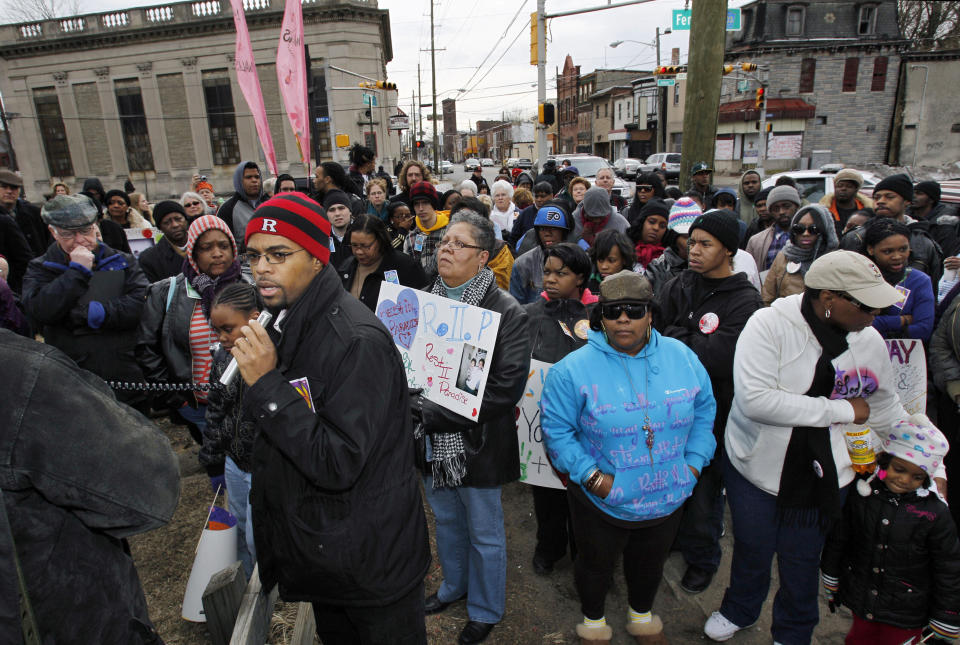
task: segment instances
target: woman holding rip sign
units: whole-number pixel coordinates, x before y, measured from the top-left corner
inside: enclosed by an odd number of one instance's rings
[[[468,622],[460,634],[459,644],[482,643],[503,616],[506,599],[506,542],[501,501],[501,485],[520,479],[520,462],[514,411],[525,385],[530,356],[525,313],[511,296],[498,288],[493,272],[486,266],[496,241],[491,221],[475,212],[464,208],[452,219],[437,247],[438,276],[430,290],[436,295],[499,313],[501,317],[493,352],[485,360],[486,381],[476,418],[469,420],[418,395],[411,403],[416,437],[424,439],[420,462],[426,496],[435,514],[438,554],[444,578],[438,590],[425,599],[426,614],[437,614],[461,599],[467,599]]]

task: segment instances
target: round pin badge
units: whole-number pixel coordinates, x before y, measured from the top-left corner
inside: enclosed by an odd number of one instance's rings
[[[581,319],[575,324],[574,328],[574,332],[576,336],[582,339],[587,339],[588,335],[589,327],[589,320],[585,319]]]
[[[786,271],[791,274],[797,273],[801,267],[800,263],[794,262],[788,262],[786,266]]]
[[[823,469],[819,461],[815,460],[812,463],[813,469],[817,477],[822,479],[824,475]]]
[[[699,328],[703,334],[711,334],[719,327],[719,317],[714,313],[710,312],[703,315],[699,322]]]

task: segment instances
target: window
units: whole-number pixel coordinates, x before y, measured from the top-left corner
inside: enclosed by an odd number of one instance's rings
[[[609,104],[605,102],[604,105],[604,117],[610,116],[608,112]]]
[[[598,103],[595,107],[595,117],[598,118],[599,118],[599,105]]]
[[[814,91],[814,84],[816,68],[816,59],[810,58],[804,58],[801,63],[800,81],[799,92],[802,93],[810,93]]]
[[[786,36],[800,36],[803,34],[804,20],[804,15],[805,11],[803,7],[793,6],[787,9],[785,32]]]
[[[858,30],[858,35],[871,35],[875,33],[877,13],[877,7],[872,5],[861,6],[859,11]]]
[[[308,97],[311,116],[311,146],[313,150],[313,159],[317,160],[332,157],[332,145],[330,129],[329,107],[327,101],[326,80],[323,71],[324,65],[322,59],[312,59],[311,66]]]
[[[240,155],[235,113],[232,98],[230,77],[226,69],[221,70],[206,71],[202,72],[202,83],[207,111],[208,123],[213,154],[214,165],[227,165],[240,163]]]
[[[138,79],[115,80],[115,92],[128,167],[133,172],[154,170],[154,161],[152,155],[152,151],[140,87]]]
[[[679,83],[674,85],[673,100],[673,105],[678,106],[680,102],[680,87]]]
[[[623,117],[622,110],[622,103],[618,103],[617,108],[617,118],[621,121]]]
[[[871,86],[871,91],[877,91],[881,92],[885,90],[885,86],[888,62],[888,58],[884,56],[874,58],[874,63]]]
[[[74,175],[71,158],[58,98],[55,88],[39,88],[34,91],[34,99],[43,146],[47,161],[49,172],[52,177],[65,177]]]
[[[859,62],[859,58],[847,58],[845,62],[842,84],[842,92],[856,92],[857,82],[857,78]]]

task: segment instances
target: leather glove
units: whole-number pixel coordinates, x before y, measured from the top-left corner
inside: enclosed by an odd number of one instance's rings
[[[226,488],[225,475],[221,474],[220,475],[212,476],[210,477],[210,481],[212,490],[216,493],[219,491],[226,492]]]

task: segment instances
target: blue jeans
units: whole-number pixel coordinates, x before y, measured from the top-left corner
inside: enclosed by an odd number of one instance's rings
[[[238,555],[248,579],[251,577],[256,559],[252,525],[252,513],[249,497],[252,475],[240,469],[228,455],[225,459],[224,472],[228,498],[228,510],[237,520],[238,548]]]
[[[189,405],[185,405],[177,409],[178,415],[186,421],[195,425],[200,430],[201,434],[205,431],[206,425],[206,420],[205,416],[207,407],[206,405],[199,405],[196,409]]]
[[[736,625],[743,627],[752,625],[759,617],[770,586],[772,558],[776,553],[780,585],[774,600],[771,630],[774,640],[785,645],[806,645],[810,643],[813,631],[819,620],[818,600],[820,557],[827,533],[816,527],[800,527],[783,524],[778,516],[777,497],[758,488],[741,475],[725,455],[724,460],[724,479],[733,522],[734,547],[729,586],[726,591],[720,609],[721,614]],[[841,504],[847,492],[845,488],[840,490]]]
[[[433,488],[432,477],[428,476],[424,478],[426,496],[435,516],[438,554],[444,578],[437,594],[440,601],[449,602],[467,595],[467,610],[470,621],[494,624],[500,621],[505,611],[506,557],[505,533],[500,487],[480,488],[475,487]]]

